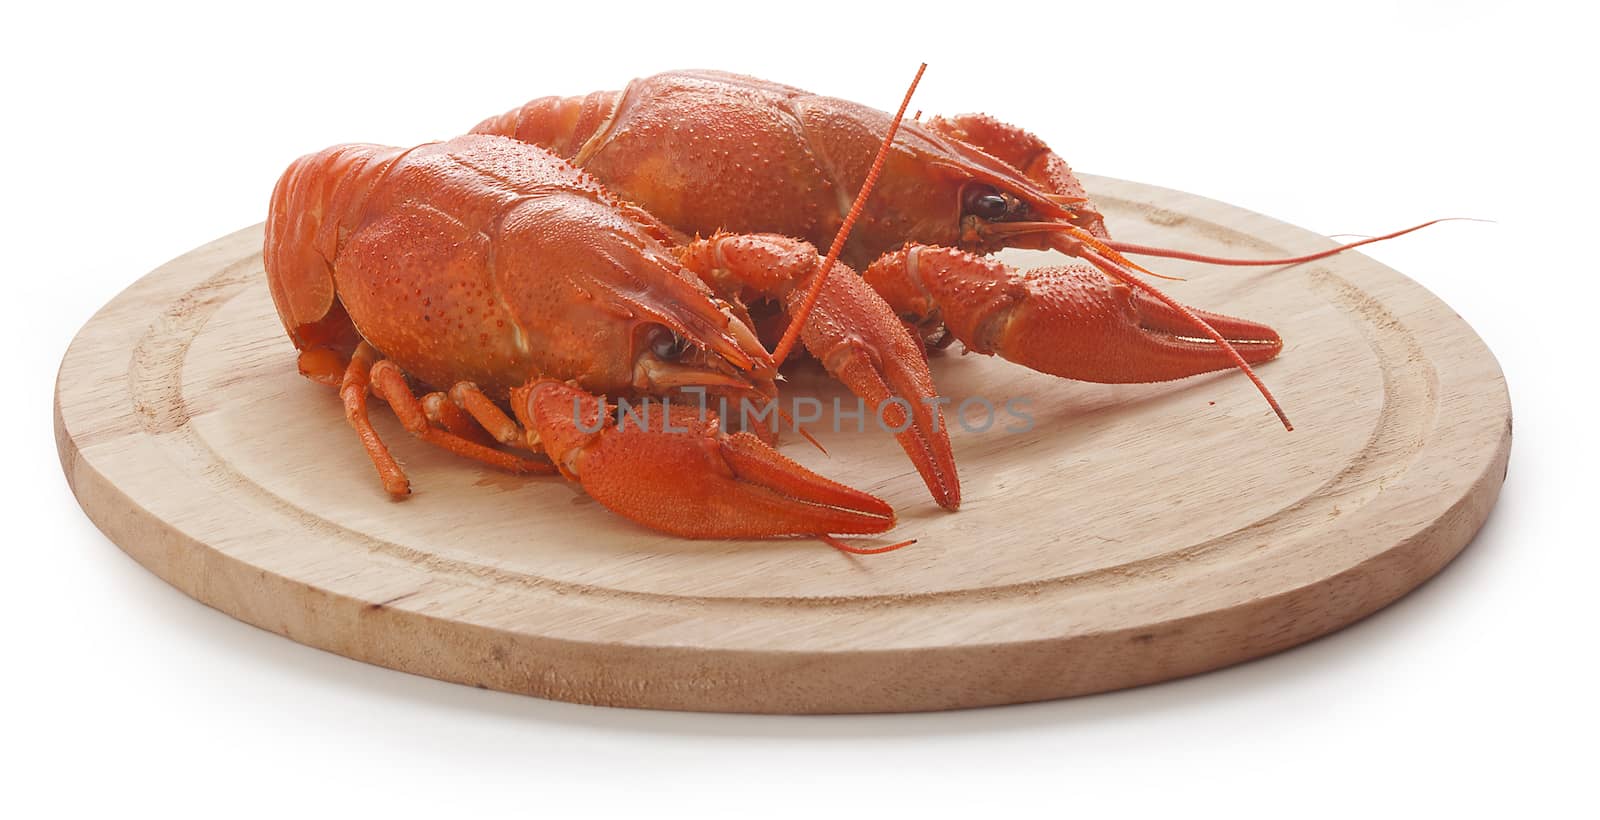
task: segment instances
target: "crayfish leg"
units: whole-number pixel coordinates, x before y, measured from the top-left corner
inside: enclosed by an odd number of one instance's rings
[[[363,341],[357,347],[342,376],[340,392],[347,420],[355,430],[374,465],[385,489],[393,498],[403,498],[411,494],[409,480],[371,424],[368,403],[372,367],[379,359],[378,352]]]
[[[356,431],[387,492],[396,499],[407,497],[411,491],[409,479],[371,423],[368,397],[374,395],[388,403],[404,427],[419,439],[453,453],[501,469],[520,474],[548,474],[556,472],[554,466],[546,461],[525,458],[487,446],[451,429],[472,421],[472,417],[451,405],[457,415],[436,408],[432,413],[412,390],[404,374],[396,364],[384,358],[368,343],[362,341],[356,348],[341,377],[340,392],[347,420]],[[448,421],[434,422],[448,417]]]
[[[348,358],[342,355],[336,350],[326,346],[313,346],[300,351],[297,364],[299,373],[312,381],[339,389],[342,385],[345,373],[349,363]]]
[[[491,448],[498,442],[472,416],[455,404],[444,391],[434,391],[421,397],[421,404],[429,422],[445,430],[470,441]]]
[[[371,365],[370,380],[372,392],[389,404],[404,427],[419,439],[461,456],[510,472],[522,474],[549,474],[555,472],[554,466],[547,462],[529,459],[479,444],[449,431],[432,425],[421,402],[412,390],[400,368],[390,360],[381,360]]]
[[[527,447],[527,436],[523,429],[492,401],[475,383],[463,381],[453,385],[448,394],[454,404],[473,418],[481,428],[501,444]]]

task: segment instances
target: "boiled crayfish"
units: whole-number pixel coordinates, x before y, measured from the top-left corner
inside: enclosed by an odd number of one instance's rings
[[[1284,259],[1227,259],[1116,241],[1070,166],[1042,140],[1022,129],[979,113],[900,125],[880,181],[840,255],[924,337],[943,345],[959,339],[969,351],[998,355],[1040,371],[1077,380],[1112,383],[1165,381],[1232,366],[1249,373],[1287,428],[1289,420],[1247,366],[1277,356],[1282,340],[1267,326],[1186,308],[1136,277],[1147,271],[1123,255],[1133,253],[1240,266],[1300,263],[1408,232],[1432,223],[1304,256]],[[500,134],[549,148],[682,233],[707,235],[718,230],[779,233],[823,246],[834,238],[893,120],[889,114],[855,103],[751,77],[713,71],[678,71],[635,80],[619,91],[537,99],[476,125],[474,132]],[[1018,271],[985,256],[1006,247],[1056,250],[1089,263]]]
[[[609,508],[648,526],[695,538],[880,532],[894,525],[894,514],[884,501],[816,475],[778,453],[754,432],[725,432],[715,419],[685,401],[628,426],[597,396],[659,396],[691,390],[722,399],[772,398],[777,364],[756,337],[738,293],[748,291],[797,307],[815,276],[827,276],[801,335],[807,349],[875,408],[897,399],[910,410],[900,440],[942,500],[956,490],[955,468],[924,356],[917,341],[866,283],[838,262],[824,273],[814,249],[802,241],[776,235],[727,235],[677,245],[674,232],[543,149],[501,137],[472,135],[408,150],[374,145],[340,145],[300,159],[283,175],[273,195],[264,249],[269,285],[306,377],[339,387],[346,411],[391,495],[408,495],[409,482],[369,423],[368,392],[387,402],[411,434],[456,453],[516,472],[562,472]],[[448,391],[417,397],[410,379]],[[547,462],[495,446],[542,452]]]
[[[817,475],[773,450],[771,430],[730,431],[685,402],[630,427],[605,398],[683,395],[769,399],[776,395],[777,367],[795,339],[889,422],[938,504],[954,510],[961,500],[955,466],[924,350],[925,342],[959,339],[968,347],[1067,378],[1120,383],[1163,381],[1235,366],[1243,369],[1279,354],[1282,339],[1267,325],[1190,309],[1137,279],[1067,164],[1032,136],[981,116],[907,123],[866,107],[736,75],[689,71],[636,81],[624,91],[538,100],[479,126],[476,134],[409,149],[360,144],[339,146],[296,160],[275,188],[266,232],[265,263],[274,300],[307,377],[338,387],[347,413],[390,494],[404,496],[410,484],[367,418],[369,393],[388,403],[409,432],[430,443],[507,470],[564,474],[614,511],[650,527],[693,538],[878,533],[894,525],[894,513],[884,501]],[[1002,247],[1054,248],[1091,263],[1017,271],[982,255]],[[785,339],[770,353],[757,330],[775,320]],[[816,249],[831,240],[842,262],[820,264]],[[863,183],[882,167],[878,193],[867,199]]]

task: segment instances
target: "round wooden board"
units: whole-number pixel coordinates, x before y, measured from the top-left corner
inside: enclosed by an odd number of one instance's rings
[[[348,657],[450,681],[576,702],[687,710],[796,713],[935,710],[1056,698],[1176,678],[1275,652],[1340,628],[1384,606],[1438,572],[1480,528],[1500,490],[1511,442],[1509,395],[1493,354],[1452,310],[1409,279],[1355,252],[1292,268],[1231,269],[1161,261],[1157,269],[1191,278],[1162,285],[1186,303],[1269,322],[1288,340],[1284,355],[1260,369],[1298,426],[1286,433],[1242,376],[1226,372],[1163,385],[1103,386],[1057,380],[991,357],[934,354],[933,371],[945,396],[1019,402],[1034,424],[1024,433],[1005,415],[984,431],[981,404],[952,432],[966,499],[960,513],[939,511],[890,435],[875,430],[822,433],[831,457],[790,440],[784,452],[824,474],[885,497],[902,516],[894,537],[917,537],[914,547],[875,557],[849,557],[812,540],[690,541],[661,536],[614,516],[559,478],[512,478],[448,456],[408,437],[387,413],[376,413],[380,431],[409,469],[417,493],[399,504],[386,498],[332,391],[299,378],[264,282],[257,225],[186,254],[135,283],[87,323],[65,355],[56,390],[56,435],[66,477],[90,518],[136,560],[189,595],[246,622]],[[1087,178],[1118,238],[1232,255],[1289,255],[1330,247],[1330,240],[1250,212],[1179,192],[1104,178]],[[816,370],[800,369],[788,389],[830,400],[849,395]],[[1043,254],[1012,254],[1019,264],[1039,264]]]

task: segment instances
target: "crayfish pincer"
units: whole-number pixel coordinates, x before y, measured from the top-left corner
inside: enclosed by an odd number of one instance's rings
[[[806,349],[875,409],[889,403],[915,410],[899,438],[937,500],[953,508],[960,497],[950,445],[920,343],[865,281],[840,263],[824,270],[815,249],[803,241],[775,235],[721,235],[693,242],[607,190],[592,177],[541,148],[498,136],[471,135],[409,149],[362,144],[340,145],[296,160],[273,192],[264,249],[268,282],[280,317],[297,350],[301,374],[339,389],[346,413],[390,495],[408,495],[411,484],[369,421],[369,395],[387,403],[410,434],[448,451],[514,472],[563,474],[611,510],[652,528],[692,538],[881,533],[895,525],[894,512],[883,500],[817,475],[779,453],[755,431],[730,432],[688,400],[636,423],[617,419],[605,398],[685,397],[771,402],[776,394],[776,361],[756,337],[745,299],[791,308]]]

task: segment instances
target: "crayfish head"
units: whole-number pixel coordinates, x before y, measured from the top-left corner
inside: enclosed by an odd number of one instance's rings
[[[959,196],[959,239],[954,245],[974,253],[985,254],[1008,248],[1043,250],[1053,247],[1051,236],[1062,234],[1091,238],[1104,236],[1104,219],[1088,200],[1079,200],[1039,191],[1025,181],[1019,182],[990,177],[973,179],[963,186]]]
[[[919,143],[913,138],[910,149],[891,156],[868,207],[878,218],[857,228],[857,235],[886,229],[906,241],[957,248],[981,255],[1007,248],[1049,249],[1049,234],[1067,231],[1095,237],[1105,237],[1104,218],[1086,196],[1054,193],[1006,163],[953,139]],[[867,238],[866,243],[891,248],[896,244]]]
[[[926,195],[927,207],[940,208],[948,236],[927,238],[918,234],[916,241],[962,248],[972,253],[985,254],[1005,248],[1046,249],[1049,230],[1078,232],[1102,239],[1107,236],[1103,217],[1067,164],[1037,137],[986,115],[964,115],[951,118],[935,117],[922,126],[910,125],[904,157],[917,166],[911,174]],[[1024,223],[1044,230],[1017,230]]]
[[[719,328],[700,328],[698,333],[683,325],[673,327],[660,322],[646,321],[639,323],[634,329],[633,388],[640,395],[666,398],[713,410],[725,403],[736,405],[741,400],[768,400],[776,395],[776,368],[769,354],[747,323],[729,306],[716,300],[725,324]]]
[[[901,122],[876,182],[840,258],[857,270],[908,242],[960,248],[975,253],[988,253],[1004,247],[1043,248],[1043,243],[1012,234],[1002,235],[984,230],[990,224],[1024,221],[1051,221],[1103,236],[1105,222],[1066,165],[1030,136],[981,117]],[[835,199],[826,204],[842,220],[889,130],[891,115],[846,101],[823,98],[806,108],[807,132],[814,144],[826,145],[830,165],[849,170],[834,188]],[[761,229],[802,235],[824,248],[833,237],[832,213],[824,213],[817,223],[826,227],[819,232],[765,226]],[[1047,159],[1027,162],[1034,153]],[[1050,165],[1048,169],[1032,168],[1040,162]],[[1028,151],[1012,150],[1024,144]]]

